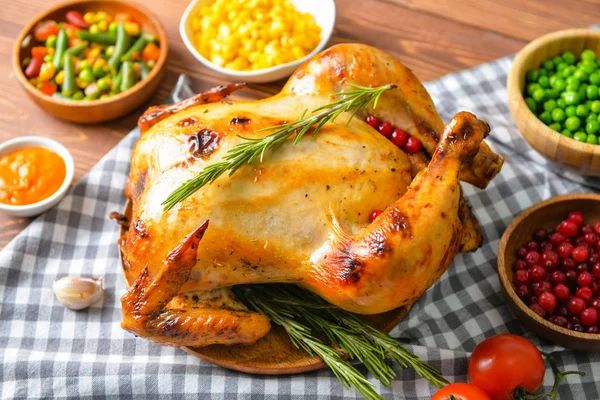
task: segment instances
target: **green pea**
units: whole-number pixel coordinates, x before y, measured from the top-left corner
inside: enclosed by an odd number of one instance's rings
[[[563,59],[559,56],[555,56],[552,60],[552,61],[555,67],[556,66],[558,65],[558,64],[563,62]]]
[[[546,96],[546,98],[551,99],[557,99],[559,95],[559,93],[557,90],[553,89],[547,89],[545,90]]]
[[[586,95],[587,99],[592,100],[594,100],[598,98],[599,96],[599,89],[597,85],[591,84],[587,86]]]
[[[580,83],[579,79],[574,76],[570,76],[565,79],[566,85],[568,87],[570,87],[575,88],[571,90],[577,90],[580,85]]]
[[[566,107],[565,110],[566,117],[572,117],[576,115],[576,106],[574,105],[570,105]]]
[[[575,116],[570,116],[572,117],[568,117],[565,121],[565,127],[570,130],[573,131],[577,131],[577,130],[581,125],[581,121],[579,117]]]
[[[106,79],[101,79],[97,81],[97,86],[100,91],[105,91],[109,89],[110,89],[110,85]]]
[[[548,71],[551,72],[554,70],[554,63],[550,60],[546,60],[542,65],[543,68]]]
[[[535,101],[539,103],[543,101],[545,97],[545,91],[541,87],[536,89],[535,90],[532,95],[532,96]]]
[[[79,90],[72,95],[72,99],[75,100],[81,100],[83,99],[85,95],[84,95],[83,91]]]
[[[562,95],[567,105],[577,105],[580,101],[578,93],[574,91],[566,91],[568,92],[563,92]],[[539,90],[544,90],[542,89],[536,89],[535,93]],[[535,95],[532,97],[536,99]]]
[[[544,102],[543,107],[544,110],[550,112],[552,112],[557,106],[556,101],[552,99],[551,99]]]
[[[589,75],[589,82],[594,85],[599,86],[600,86],[600,72],[594,72]]]
[[[596,54],[593,50],[587,49],[581,53],[581,59],[584,60],[595,60],[596,58]]]
[[[600,114],[600,100],[594,100],[591,104],[590,108],[591,112],[598,114]]]
[[[581,67],[582,70],[589,75],[598,69],[598,66],[596,62],[594,61],[592,62],[584,62]]]
[[[559,108],[554,108],[551,112],[551,117],[554,122],[561,122],[565,120],[566,116],[565,112],[563,109]]]
[[[45,43],[46,47],[51,48],[55,48],[56,46],[57,41],[57,37],[56,35],[52,35],[47,38]]]
[[[86,60],[84,60],[79,63],[79,69],[80,71],[93,68],[90,62]]]
[[[537,104],[533,98],[529,97],[528,97],[524,99],[529,109],[534,113],[538,112],[537,111]]]
[[[93,67],[92,72],[95,78],[101,78],[105,76],[105,72],[103,67],[99,65],[97,65]]]
[[[564,79],[558,76],[559,75],[554,75],[550,80],[550,87],[551,85],[553,89],[559,90],[557,91],[562,92],[567,86],[567,84]],[[556,79],[551,79],[554,78]]]
[[[589,109],[583,104],[581,104],[576,107],[576,115],[581,118],[583,118],[587,117],[589,113]]]
[[[536,89],[540,88],[540,85],[537,83],[529,83],[526,88],[526,90],[527,94],[531,96]]]
[[[549,80],[550,79],[546,76],[540,76],[538,79],[538,83],[542,88],[546,89],[550,87]]]
[[[117,34],[118,24],[117,22],[113,22],[109,25],[108,30],[108,32],[114,35],[116,35]]]
[[[549,127],[555,131],[560,133],[562,128],[561,124],[557,122],[555,122],[549,125]]]
[[[597,135],[600,130],[600,122],[599,122],[596,120],[589,120],[591,121],[587,121],[585,130],[588,134]]]
[[[53,60],[53,55],[48,54],[44,56],[43,61],[46,62],[52,62]]]
[[[571,52],[567,51],[562,54],[562,58],[566,64],[571,65],[572,65],[575,63],[576,59],[575,55]]]
[[[578,90],[577,89],[578,96],[579,94],[580,101],[585,101],[587,92],[587,84],[581,84]]]
[[[586,143],[591,144],[597,145],[598,144],[598,140],[597,136],[592,134],[588,134],[587,136]]]
[[[561,62],[556,65],[556,71],[559,72],[568,67],[568,64],[564,62]]]
[[[581,82],[587,82],[589,78],[589,76],[583,69],[579,69],[579,68],[574,72],[573,76],[579,80]]]
[[[565,129],[560,133],[563,135],[567,137],[571,138],[573,137],[573,133],[567,129]]]
[[[552,121],[551,115],[549,112],[545,111],[540,114],[539,114],[538,118],[547,125],[548,125],[553,122]]]
[[[83,69],[79,74],[79,79],[86,83],[90,83],[94,81],[95,79],[90,69]]]
[[[555,101],[557,102],[557,107],[565,110],[566,104],[563,98],[559,98]]]
[[[580,142],[586,142],[587,138],[587,135],[583,132],[576,132],[573,136],[574,139]]]
[[[587,117],[585,119],[586,122],[592,120],[597,120],[597,115],[593,113],[589,113]]]
[[[538,79],[540,75],[539,74],[539,70],[535,69],[533,69],[528,71],[526,77],[526,81],[531,83],[532,82],[537,82]]]
[[[548,76],[549,72],[545,69],[541,68],[540,70],[539,68],[539,76]]]

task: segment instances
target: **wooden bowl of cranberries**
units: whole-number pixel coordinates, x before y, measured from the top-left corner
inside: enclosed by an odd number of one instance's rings
[[[576,349],[600,351],[600,194],[574,194],[554,197],[530,207],[517,216],[502,235],[498,252],[498,270],[501,282],[509,303],[518,316],[539,335],[565,347]]]

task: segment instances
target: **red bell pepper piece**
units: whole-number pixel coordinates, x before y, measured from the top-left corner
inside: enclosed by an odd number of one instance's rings
[[[39,89],[40,91],[49,96],[52,96],[57,90],[57,85],[54,84],[48,81],[47,81],[43,83]]]
[[[66,20],[71,24],[81,29],[86,29],[90,26],[84,21],[82,14],[77,11],[72,10],[66,13]]]
[[[30,62],[25,71],[25,75],[29,78],[33,78],[38,76],[40,72],[42,64],[43,64],[43,57],[33,57]]]
[[[42,58],[48,54],[48,49],[45,47],[39,46],[35,46],[37,47],[33,47],[31,53],[32,58],[38,58],[36,57]]]

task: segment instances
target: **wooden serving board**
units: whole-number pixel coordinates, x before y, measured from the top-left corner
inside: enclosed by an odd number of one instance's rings
[[[204,347],[182,347],[183,350],[213,364],[226,368],[247,373],[275,375],[292,374],[318,370],[326,367],[325,363],[318,357],[309,355],[294,345],[289,338],[284,329],[272,323],[271,331],[264,337],[252,345],[212,345]],[[388,312],[369,316],[361,316],[383,331],[388,332],[401,321],[408,312],[412,306],[404,306]],[[119,246],[119,259],[123,267],[122,252],[122,245],[127,229],[122,226],[120,231]],[[132,204],[128,199],[123,213],[129,221],[131,217]],[[131,282],[126,282],[128,286]]]

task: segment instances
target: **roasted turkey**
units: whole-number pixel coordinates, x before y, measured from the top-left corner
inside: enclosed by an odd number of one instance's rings
[[[458,251],[473,251],[481,245],[481,229],[461,194],[460,179],[483,189],[500,170],[503,158],[493,153],[483,141],[490,131],[488,124],[469,113],[460,112],[445,128],[428,94],[413,72],[384,52],[365,45],[342,44],[321,52],[298,69],[278,95],[259,101],[227,102],[222,99],[244,84],[215,88],[176,105],[152,107],[139,120],[142,135],[133,152],[126,196],[132,201],[132,212],[122,249],[126,280],[132,285],[122,299],[124,329],[163,345],[198,346],[255,342],[269,332],[270,322],[265,316],[247,309],[231,292],[232,285],[291,282],[310,290],[342,309],[361,314],[380,313],[413,303],[444,273]],[[399,86],[383,95],[376,109],[368,109],[351,120],[347,114],[326,125],[316,136],[307,135],[295,145],[291,140],[260,162],[245,165],[231,176],[225,174],[166,212],[161,204],[171,192],[200,172],[205,166],[220,161],[229,149],[247,138],[261,137],[269,133],[257,130],[300,118],[303,112],[337,100],[332,94],[351,88],[349,83],[372,87],[390,84]],[[423,152],[409,156],[363,121],[371,113],[419,138],[423,145]],[[373,210],[386,210],[371,223],[369,217]]]

